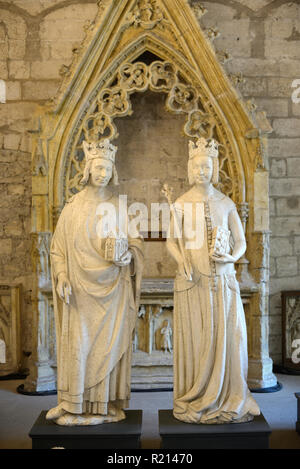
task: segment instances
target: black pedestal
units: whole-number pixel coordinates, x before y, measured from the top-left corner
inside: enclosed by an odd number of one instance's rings
[[[297,399],[297,419],[296,426],[296,430],[300,435],[300,391],[299,393],[295,393],[295,395]]]
[[[162,440],[162,448],[165,449],[269,449],[269,438],[271,430],[262,414],[252,421],[247,423],[227,424],[216,425],[212,424],[190,424],[182,422],[174,418],[171,410],[159,410],[159,430]]]
[[[115,423],[106,423],[101,425],[89,426],[75,426],[73,427],[61,426],[51,421],[45,420],[46,411],[42,411],[28,435],[32,438],[32,449],[50,449],[54,448],[75,449],[136,449],[140,448],[140,443],[142,420],[142,410],[126,410],[126,420]]]

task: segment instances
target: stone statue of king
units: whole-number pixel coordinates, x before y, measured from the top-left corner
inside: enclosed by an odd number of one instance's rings
[[[128,238],[125,232],[120,230],[120,219],[125,216],[120,211],[118,199],[110,189],[109,183],[118,184],[115,162],[116,147],[107,139],[96,143],[83,142],[86,161],[82,182],[84,188],[67,202],[59,218],[51,244],[51,259],[53,294],[56,329],[58,378],[57,379],[58,405],[47,413],[46,418],[60,425],[92,425],[110,422],[116,422],[125,418],[124,410],[128,405],[130,393],[132,339],[138,309],[143,262],[142,238]],[[115,227],[110,221],[115,220]]]

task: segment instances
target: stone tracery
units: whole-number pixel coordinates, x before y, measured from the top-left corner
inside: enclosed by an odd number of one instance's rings
[[[187,119],[183,131],[187,137],[197,138],[202,136],[206,138],[212,138],[217,125],[213,116],[208,112],[203,111],[202,98],[196,88],[185,78],[173,62],[160,60],[152,62],[148,67],[144,62],[123,63],[118,69],[113,80],[110,79],[112,86],[107,86],[99,91],[82,123],[77,135],[77,143],[68,164],[67,175],[65,184],[66,190],[66,200],[81,189],[80,182],[83,170],[83,152],[81,146],[82,139],[93,141],[105,138],[115,139],[119,135],[114,122],[115,118],[130,115],[132,111],[130,95],[136,92],[143,92],[149,89],[153,91],[166,93],[166,108],[168,112],[185,114]],[[228,154],[225,146],[223,144],[221,154],[220,177],[220,186],[227,195],[231,196],[233,192],[232,183],[234,176],[231,168],[228,164]],[[217,132],[219,140],[222,134]]]

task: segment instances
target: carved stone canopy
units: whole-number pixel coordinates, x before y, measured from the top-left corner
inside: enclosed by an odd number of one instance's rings
[[[165,109],[172,114],[184,116],[183,135],[191,139],[200,137],[215,138],[220,144],[220,189],[233,199],[240,210],[248,245],[247,259],[240,267],[250,295],[247,309],[249,344],[249,370],[252,387],[264,387],[274,383],[268,351],[268,340],[267,333],[269,260],[268,255],[269,217],[268,204],[268,172],[264,163],[267,142],[255,122],[255,113],[245,104],[221,65],[218,54],[209,40],[216,35],[201,29],[199,20],[206,9],[198,5],[194,10],[186,0],[103,0],[99,2],[98,15],[86,30],[86,37],[81,46],[77,49],[71,67],[64,67],[62,84],[56,97],[41,109],[38,118],[38,129],[33,135],[33,200],[32,233],[52,233],[61,209],[68,198],[78,191],[84,165],[82,140],[116,139],[118,135],[116,120],[132,113],[131,96],[136,92],[138,96],[146,91],[165,94]],[[34,295],[38,298],[41,294],[38,279],[41,275],[39,262],[35,265],[37,280]],[[248,276],[249,265],[253,279]],[[35,301],[38,309],[41,302]],[[252,369],[251,356],[254,364]]]
[[[221,189],[239,203],[245,203],[247,181],[245,177],[259,165],[263,167],[260,138],[245,139],[245,134],[255,127],[243,102],[218,62],[217,56],[205,32],[201,31],[198,24],[199,8],[194,12],[185,0],[171,0],[132,1],[118,0],[114,2],[100,1],[98,17],[88,30],[86,40],[77,52],[72,65],[65,76],[59,93],[49,105],[46,117],[41,119],[42,131],[40,135],[45,148],[45,168],[49,163],[48,179],[50,187],[49,202],[54,214],[74,192],[78,192],[83,163],[83,153],[81,143],[83,139],[117,138],[118,134],[114,119],[129,115],[132,111],[130,95],[148,90],[166,94],[166,108],[169,112],[184,114],[187,118],[182,132],[189,137],[215,137],[221,144]],[[40,166],[43,153],[38,142],[35,173],[44,174]],[[247,203],[251,202],[250,192],[247,196]],[[49,220],[51,230],[54,221]]]

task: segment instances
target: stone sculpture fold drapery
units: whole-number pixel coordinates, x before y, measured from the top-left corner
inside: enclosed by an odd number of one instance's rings
[[[190,423],[203,423],[208,424],[245,422],[253,419],[260,411],[247,386],[247,335],[243,307],[238,284],[235,274],[234,263],[245,253],[246,243],[242,225],[233,201],[213,187],[212,180],[216,181],[218,168],[217,160],[218,154],[216,142],[199,139],[196,145],[190,143],[189,178],[192,188],[175,202],[167,245],[170,253],[178,263],[178,270],[175,282],[174,303],[174,415],[177,419]],[[182,254],[178,246],[179,233],[174,232],[174,216],[181,221],[181,229],[185,257],[187,262],[183,263]],[[219,248],[213,248],[217,228],[219,233],[230,232],[230,243],[219,243]],[[192,271],[187,273],[184,266],[188,263]],[[195,237],[193,241],[190,235],[194,231]]]
[[[105,188],[112,175],[117,180],[110,153],[111,147],[106,144],[99,148],[86,148],[87,163],[90,167],[86,174],[87,186],[66,204],[59,219],[51,244],[51,258],[54,304],[56,327],[58,367],[58,406],[48,412],[47,417],[62,425],[85,425],[117,421],[126,417],[122,409],[128,407],[130,392],[132,337],[137,315],[143,261],[142,240],[138,238],[128,240],[128,250],[122,258],[114,262],[106,258],[105,245],[111,232],[106,233],[105,220],[101,206],[107,209],[111,208],[117,220],[120,218],[118,198]],[[62,294],[58,291],[61,278],[65,279]]]

